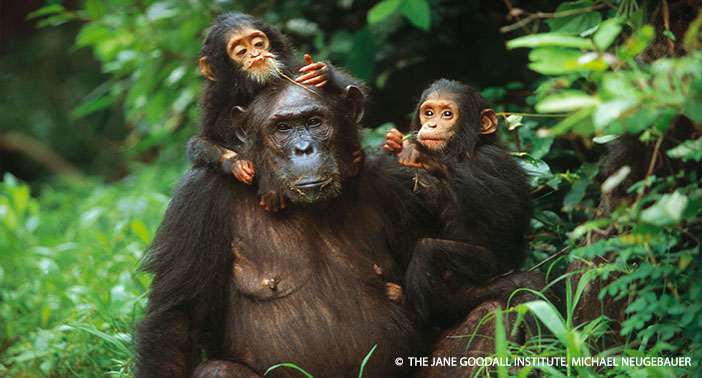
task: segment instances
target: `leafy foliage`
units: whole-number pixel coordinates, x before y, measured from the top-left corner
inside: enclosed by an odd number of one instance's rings
[[[85,0],[77,11],[54,2],[30,15],[42,26],[82,24],[75,41],[75,49],[89,48],[99,62],[105,79],[71,111],[72,120],[82,120],[119,108],[126,124],[115,138],[131,173],[111,184],[103,178],[55,179],[33,189],[7,174],[0,185],[0,376],[130,375],[132,326],[142,313],[150,277],[137,271],[141,255],[156,231],[175,181],[187,168],[183,148],[198,119],[201,79],[195,63],[206,29],[215,15],[231,9],[245,10],[282,29],[303,52],[312,52],[315,60],[330,59],[372,84],[379,110],[370,109],[363,146],[377,149],[389,127],[402,127],[420,90],[439,75],[476,82],[506,123],[499,137],[528,173],[536,202],[527,266],[552,258],[543,268],[551,280],[567,285],[566,315],[544,300],[510,308],[523,320],[528,311],[544,322],[549,332],[530,339],[525,346],[509,344],[506,325],[498,321],[497,356],[688,356],[697,365],[702,359],[702,275],[700,251],[702,189],[698,166],[702,158],[702,47],[700,35],[702,16],[690,23],[683,37],[658,31],[646,21],[656,4],[640,4],[632,0],[559,2],[553,14],[530,17],[547,20],[505,44],[512,51],[506,60],[501,37],[478,38],[470,48],[465,47],[465,26],[486,21],[493,30],[495,22],[482,20],[499,5],[454,4],[423,0],[343,1],[323,5],[308,1],[242,1],[232,5],[224,1],[123,0],[116,2]],[[652,168],[668,159],[682,163],[680,171],[666,176],[648,169],[644,178],[627,189],[631,201],[614,204],[611,214],[602,212],[598,201],[628,179],[632,168],[618,170],[599,187],[597,158],[603,149],[626,135],[634,135],[654,153]],[[575,313],[590,283],[599,289],[599,299],[615,298],[626,307],[624,320],[602,316],[578,324]],[[619,366],[611,369],[541,367],[547,375],[691,375],[697,368],[650,367],[645,369]],[[684,56],[643,59],[659,33],[687,50]],[[697,133],[666,148],[677,121],[688,119]],[[566,261],[580,261],[589,267],[584,271],[566,272]],[[509,59],[540,75],[509,68]],[[594,264],[595,257],[607,257],[607,263]],[[592,243],[591,235],[607,235]],[[506,368],[496,372],[506,377]]]

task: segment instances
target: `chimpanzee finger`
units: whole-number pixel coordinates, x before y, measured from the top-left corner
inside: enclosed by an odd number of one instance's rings
[[[313,63],[313,60],[309,54],[304,54],[304,58],[306,62],[307,65],[309,65]]]
[[[318,71],[313,71],[308,73],[307,73],[296,78],[295,81],[295,82],[299,82],[310,79],[311,78],[317,77],[319,73]]]
[[[393,142],[401,145],[402,143],[402,137],[399,135],[392,133],[387,133],[385,137],[386,139],[386,141],[391,141]]]
[[[315,85],[316,88],[320,88],[327,84],[327,80],[324,80],[324,81]]]
[[[306,85],[319,83],[320,82],[326,78],[322,76],[316,76],[312,78],[304,81],[303,80],[302,84]]]
[[[301,72],[306,72],[314,70],[323,70],[327,68],[327,65],[323,62],[316,62],[318,63],[309,64],[299,69],[298,72],[303,73]]]
[[[355,163],[357,163],[361,161],[362,156],[362,152],[361,150],[357,150],[352,153],[353,161]]]
[[[402,149],[402,145],[392,140],[386,140],[385,145],[384,143],[383,149],[393,152],[399,151]]]

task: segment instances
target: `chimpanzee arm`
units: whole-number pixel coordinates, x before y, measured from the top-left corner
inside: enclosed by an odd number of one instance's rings
[[[410,304],[424,320],[428,319],[437,297],[454,302],[460,302],[460,296],[467,294],[461,291],[451,292],[447,284],[448,280],[479,284],[484,283],[510,269],[504,258],[481,246],[450,240],[427,238],[422,238],[416,244],[414,254],[407,270],[405,280],[406,284],[405,293]]]
[[[136,363],[137,377],[188,377],[201,358],[202,328],[215,321],[212,317],[224,312],[222,308],[215,308],[214,305],[225,306],[219,298],[224,298],[231,279],[231,228],[233,201],[232,185],[234,179],[229,176],[217,175],[202,169],[193,169],[185,176],[175,193],[162,222],[145,258],[143,269],[154,274],[150,292],[147,313],[136,329]]]
[[[234,151],[220,145],[209,138],[201,136],[195,136],[188,141],[188,156],[195,167],[203,167],[212,169],[227,174],[232,174],[240,181],[247,184],[251,184],[254,174],[254,170],[253,165],[250,161],[242,159],[241,156]]]
[[[218,144],[209,138],[202,136],[194,136],[188,141],[187,150],[189,158],[195,167],[206,167],[221,170],[222,166],[223,157],[228,153],[236,155],[234,152]]]

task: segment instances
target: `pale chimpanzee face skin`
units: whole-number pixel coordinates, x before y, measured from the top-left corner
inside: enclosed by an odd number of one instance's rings
[[[458,105],[452,97],[438,92],[434,92],[429,95],[425,101],[421,105],[419,111],[419,116],[421,127],[418,133],[418,141],[426,148],[434,151],[443,149],[455,133],[455,126],[459,116],[459,112]]]
[[[241,69],[247,73],[251,79],[262,83],[277,75],[276,68],[278,64],[276,57],[270,50],[270,42],[266,34],[259,30],[249,27],[244,28],[233,32],[228,36],[227,53],[232,61],[240,65]]]

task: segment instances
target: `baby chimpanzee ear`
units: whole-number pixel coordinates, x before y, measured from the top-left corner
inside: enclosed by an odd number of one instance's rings
[[[202,74],[208,79],[212,81],[217,81],[213,71],[211,67],[207,57],[202,57],[199,62],[199,66]]]
[[[498,121],[495,111],[489,108],[488,108],[483,110],[480,114],[481,120],[481,124],[479,128],[479,134],[490,134],[496,132],[498,125]]]
[[[353,118],[355,123],[359,123],[363,117],[364,111],[365,99],[360,89],[352,85],[350,85],[345,88],[345,99],[348,104],[352,107],[353,114]]]
[[[244,143],[246,142],[246,132],[244,122],[244,116],[246,109],[240,106],[236,106],[232,108],[230,114],[230,118],[233,124],[234,129],[236,138],[241,142]]]

